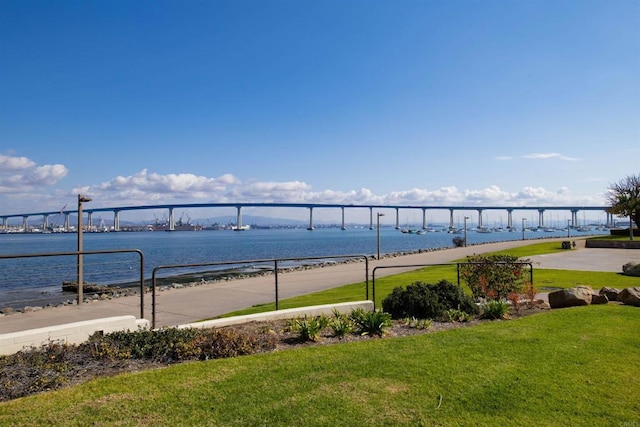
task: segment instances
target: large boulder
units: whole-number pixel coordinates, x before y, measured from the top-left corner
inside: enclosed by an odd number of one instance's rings
[[[601,304],[607,304],[609,301],[606,295],[598,294],[593,294],[592,297],[591,303],[592,305]]]
[[[640,263],[638,262],[630,262],[625,264],[624,264],[622,268],[623,272],[624,275],[631,276],[640,277]]]
[[[604,287],[600,289],[599,294],[607,297],[609,301],[618,301],[618,296],[620,292],[620,290],[615,288],[608,287]]]
[[[626,288],[622,290],[618,296],[619,301],[623,302],[625,304],[640,307],[640,287],[629,287],[631,288]]]
[[[548,297],[551,308],[560,308],[578,306],[582,306],[591,304],[593,293],[592,288],[587,286],[579,286],[572,288],[559,290],[549,293]]]

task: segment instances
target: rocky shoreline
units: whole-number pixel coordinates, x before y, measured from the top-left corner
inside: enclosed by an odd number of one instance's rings
[[[217,270],[203,271],[159,278],[157,280],[156,292],[163,292],[190,287],[206,285],[274,274],[273,268],[261,268],[254,266]],[[89,304],[98,301],[137,296],[140,292],[139,282],[130,282],[112,285],[105,285],[85,284],[83,288],[83,304]],[[34,300],[41,303],[34,305],[21,305],[13,304],[0,309],[0,316],[32,312],[69,305],[73,306],[78,304],[77,297],[77,283],[71,283],[76,286],[72,290],[67,282],[67,288],[63,288],[65,295]],[[318,262],[308,263],[278,268],[278,274],[330,267],[338,264],[357,263],[363,263],[365,258],[349,258],[345,257],[322,261],[320,257]],[[439,248],[430,248],[386,254],[381,255],[381,258],[393,258],[442,250],[451,249],[450,247],[441,247]],[[144,279],[145,294],[152,292],[152,284],[150,279]],[[371,260],[376,259],[373,255],[367,258]]]

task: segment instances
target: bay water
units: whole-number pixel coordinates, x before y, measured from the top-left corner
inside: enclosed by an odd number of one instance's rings
[[[298,228],[288,229],[254,229],[243,231],[200,231],[83,233],[83,250],[88,251],[139,249],[144,255],[144,277],[149,279],[154,268],[163,265],[207,263],[265,259],[276,259],[349,255],[376,255],[378,248],[377,230],[362,227],[343,230],[336,228],[318,228],[312,231]],[[76,281],[77,256],[30,258],[0,259],[0,308],[7,306],[25,306],[30,301],[51,301],[69,296],[62,292],[62,281]],[[136,253],[84,255],[84,281],[99,284],[119,284],[138,281],[140,276],[140,257]],[[77,233],[31,234],[9,233],[0,235],[0,255],[33,254],[60,252],[72,252],[77,250]],[[463,233],[453,234],[445,232],[403,233],[393,227],[382,227],[380,231],[380,252],[384,254],[453,247],[453,237],[464,237]],[[490,242],[522,239],[522,231],[498,231],[487,233],[467,231],[468,245]],[[527,230],[524,237],[529,239],[567,236],[567,231],[535,232]],[[579,232],[571,229],[571,236],[605,233],[605,231]],[[191,271],[186,269],[171,274]]]

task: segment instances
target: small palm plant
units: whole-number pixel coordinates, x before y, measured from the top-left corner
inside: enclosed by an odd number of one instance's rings
[[[508,303],[504,301],[500,300],[490,300],[481,305],[482,313],[482,317],[488,319],[508,319],[509,317],[508,313],[510,308]]]
[[[354,321],[358,333],[362,335],[374,335],[381,336],[385,333],[386,329],[392,325],[391,319],[391,315],[382,311],[365,311],[362,309],[357,309],[352,312],[350,317]]]
[[[340,312],[335,308],[333,312],[334,317],[330,321],[329,325],[333,331],[334,335],[335,336],[341,339],[345,336],[353,331],[354,325],[353,321],[346,315]]]
[[[319,340],[321,331],[329,325],[329,319],[324,315],[317,317],[307,317],[305,314],[304,318],[299,318],[295,319],[290,323],[289,328],[291,331],[299,333],[299,339],[304,342],[307,341],[317,342]]]

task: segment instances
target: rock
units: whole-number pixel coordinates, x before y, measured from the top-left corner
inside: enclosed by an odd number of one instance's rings
[[[640,277],[640,263],[636,262],[631,262],[624,264],[622,268],[623,274],[629,276]]]
[[[618,296],[620,292],[620,290],[615,288],[605,287],[604,287],[600,289],[599,294],[601,295],[605,295],[608,299],[610,301],[618,301]]]
[[[549,293],[548,297],[551,308],[560,308],[576,306],[582,306],[591,304],[593,293],[592,288],[587,286],[579,286],[572,288],[559,290]]]
[[[14,311],[15,310],[11,307],[7,307],[0,310],[0,312],[3,314],[12,314]]]
[[[640,287],[631,287],[622,290],[618,296],[619,301],[623,302],[624,304],[633,306],[640,307]]]
[[[600,304],[607,304],[609,301],[608,297],[606,295],[598,294],[593,294],[592,297],[591,304],[595,304],[593,305]]]

